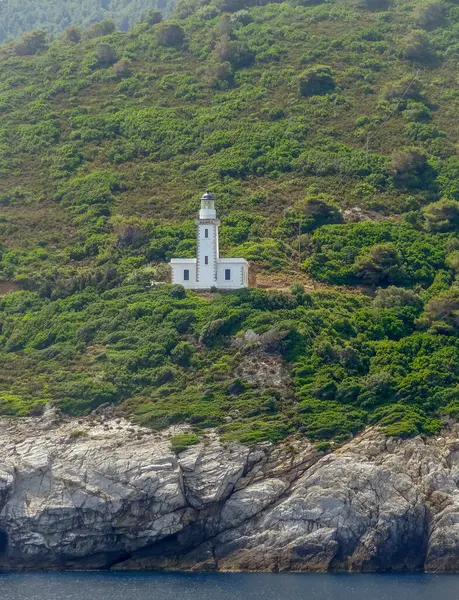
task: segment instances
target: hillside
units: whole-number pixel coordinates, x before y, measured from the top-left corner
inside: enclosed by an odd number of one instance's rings
[[[175,20],[156,24],[152,18],[123,33],[100,28],[99,37],[66,35],[50,43],[39,32],[2,47],[0,61],[0,279],[23,288],[1,300],[0,371],[1,413],[13,415],[35,414],[50,400],[72,415],[85,414],[109,401],[138,422],[160,428],[174,423],[189,422],[195,431],[177,438],[178,449],[195,442],[206,427],[219,427],[224,439],[277,440],[295,432],[315,440],[344,440],[370,423],[380,423],[388,434],[437,433],[443,416],[459,414],[458,289],[455,282],[459,266],[458,93],[457,86],[459,7],[452,2],[386,2],[382,0],[288,3],[246,6],[227,0],[202,6],[188,2],[177,6]],[[188,256],[196,250],[194,216],[204,188],[213,190],[222,219],[222,250],[229,256],[243,256],[257,265],[260,279],[280,277],[291,292],[254,290],[225,295],[199,296],[174,286],[147,287],[151,279],[161,279],[170,256]],[[315,282],[305,291],[299,282]]]
[[[40,29],[52,34],[59,33],[70,27],[87,27],[92,24],[100,22],[106,19],[110,19],[124,31],[135,24],[151,10],[160,9],[163,14],[169,14],[173,7],[167,0],[28,0],[3,0],[0,4],[0,43],[18,38],[23,34]]]

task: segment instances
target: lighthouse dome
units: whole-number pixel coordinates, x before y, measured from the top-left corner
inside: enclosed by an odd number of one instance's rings
[[[200,219],[215,219],[216,217],[215,205],[215,201],[213,196],[207,189],[201,198],[201,202]]]

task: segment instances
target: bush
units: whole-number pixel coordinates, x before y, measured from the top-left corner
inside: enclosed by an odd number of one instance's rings
[[[355,266],[356,275],[364,282],[374,286],[379,285],[384,285],[396,283],[402,283],[404,280],[404,275],[401,266],[401,260],[397,250],[393,244],[388,243],[373,246],[366,254],[360,257]]]
[[[14,46],[14,50],[17,55],[21,56],[30,55],[34,55],[46,49],[48,44],[47,39],[47,35],[45,31],[40,30],[36,30],[31,32],[24,35]]]
[[[335,89],[335,83],[331,68],[327,66],[317,65],[308,69],[301,74],[299,80],[299,89],[300,93],[303,97],[307,97],[317,95],[327,94],[331,92]]]
[[[255,54],[250,49],[246,43],[238,40],[230,40],[227,36],[223,36],[215,47],[215,53],[219,61],[223,63],[228,62],[232,67],[237,68],[248,67],[255,61]]]
[[[81,31],[79,27],[75,26],[70,26],[65,30],[64,35],[64,39],[69,42],[74,43],[79,43],[81,40]]]
[[[325,441],[320,441],[322,442],[316,442],[315,446],[314,444],[315,449],[319,452],[327,453],[327,452],[331,451],[332,447],[330,443]]]
[[[440,421],[435,419],[427,418],[422,410],[414,407],[397,404],[392,406],[379,409],[371,418],[371,422],[382,427],[384,432],[387,436],[404,437],[410,437],[418,435],[422,433],[433,434],[437,434],[440,432],[442,425]]]
[[[177,47],[181,45],[184,41],[185,37],[184,31],[180,25],[176,23],[170,22],[160,24],[157,29],[156,36],[157,34],[157,40],[160,45],[168,47]]]
[[[442,199],[423,208],[423,215],[426,221],[427,229],[434,232],[442,232],[457,231],[459,228],[459,201],[455,200]]]
[[[148,12],[144,19],[149,25],[154,25],[160,23],[162,20],[162,14],[160,10],[154,9]]]
[[[422,100],[422,83],[416,78],[406,77],[395,82],[392,82],[386,85],[383,91],[383,95],[384,99],[389,101],[396,100],[418,100]]]
[[[413,148],[412,149],[400,150],[393,153],[391,164],[391,172],[396,181],[399,185],[405,185],[409,187],[417,187],[422,185],[422,176],[426,173],[427,161],[427,156],[420,150]]]
[[[172,449],[177,455],[184,451],[190,447],[199,443],[199,438],[197,435],[190,433],[181,433],[183,434],[178,434],[172,437],[169,441]]]
[[[419,31],[413,31],[404,41],[403,55],[406,59],[421,62],[428,60],[431,56],[429,41],[426,35]]]
[[[389,4],[388,0],[361,0],[361,5],[371,10],[385,10],[387,9]]]
[[[84,35],[85,39],[90,39],[109,35],[113,33],[116,29],[115,23],[112,20],[106,19],[99,22],[93,24],[85,30]]]
[[[301,216],[303,233],[327,224],[343,223],[343,219],[341,211],[336,203],[329,197],[325,194],[319,194],[316,196],[309,195],[302,202],[297,205],[297,209]]]
[[[431,283],[438,269],[445,267],[446,254],[444,241],[440,239],[436,240],[427,234],[417,231],[407,224],[398,225],[385,222],[375,223],[364,222],[353,224],[325,226],[313,233],[311,243],[311,256],[304,265],[311,275],[319,280],[337,284],[369,283],[373,285],[390,285],[399,284],[407,285]]]
[[[435,326],[437,332],[448,333],[457,333],[459,324],[459,290],[456,288],[452,288],[430,299],[426,305],[424,312],[421,316],[419,323],[425,327],[430,327]]]
[[[442,24],[445,14],[445,6],[442,1],[434,0],[428,0],[424,2],[418,3],[415,8],[413,14],[415,21],[418,25],[426,29],[433,29]]]
[[[171,352],[171,358],[173,362],[179,365],[185,367],[189,367],[190,363],[192,357],[196,351],[194,346],[187,342],[183,341],[178,344]]]
[[[113,65],[113,71],[116,76],[120,78],[127,77],[131,76],[132,70],[132,62],[127,59],[121,59]]]
[[[96,48],[95,54],[99,65],[104,66],[109,66],[114,64],[117,59],[115,50],[108,44],[99,44]]]
[[[443,160],[439,166],[439,174],[437,180],[441,193],[445,195],[448,198],[459,201],[459,157],[453,156],[444,161]]]
[[[390,286],[387,288],[378,288],[374,301],[374,306],[377,308],[382,308],[387,309],[408,306],[412,306],[418,310],[422,308],[422,298],[417,294],[411,290],[394,286]]]

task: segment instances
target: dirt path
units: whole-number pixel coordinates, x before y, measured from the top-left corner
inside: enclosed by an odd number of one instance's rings
[[[375,290],[368,286],[335,286],[322,283],[315,281],[308,277],[305,273],[301,273],[293,271],[283,271],[285,272],[272,274],[264,272],[257,273],[256,278],[256,287],[262,289],[284,291],[289,291],[291,285],[297,283],[303,285],[306,291],[320,291],[320,290],[340,292],[344,294],[361,294],[373,297],[375,294]]]

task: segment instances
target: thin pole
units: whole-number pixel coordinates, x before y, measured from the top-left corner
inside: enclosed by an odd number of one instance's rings
[[[301,259],[301,221],[299,218],[298,225],[298,263],[299,269],[300,271]]]

